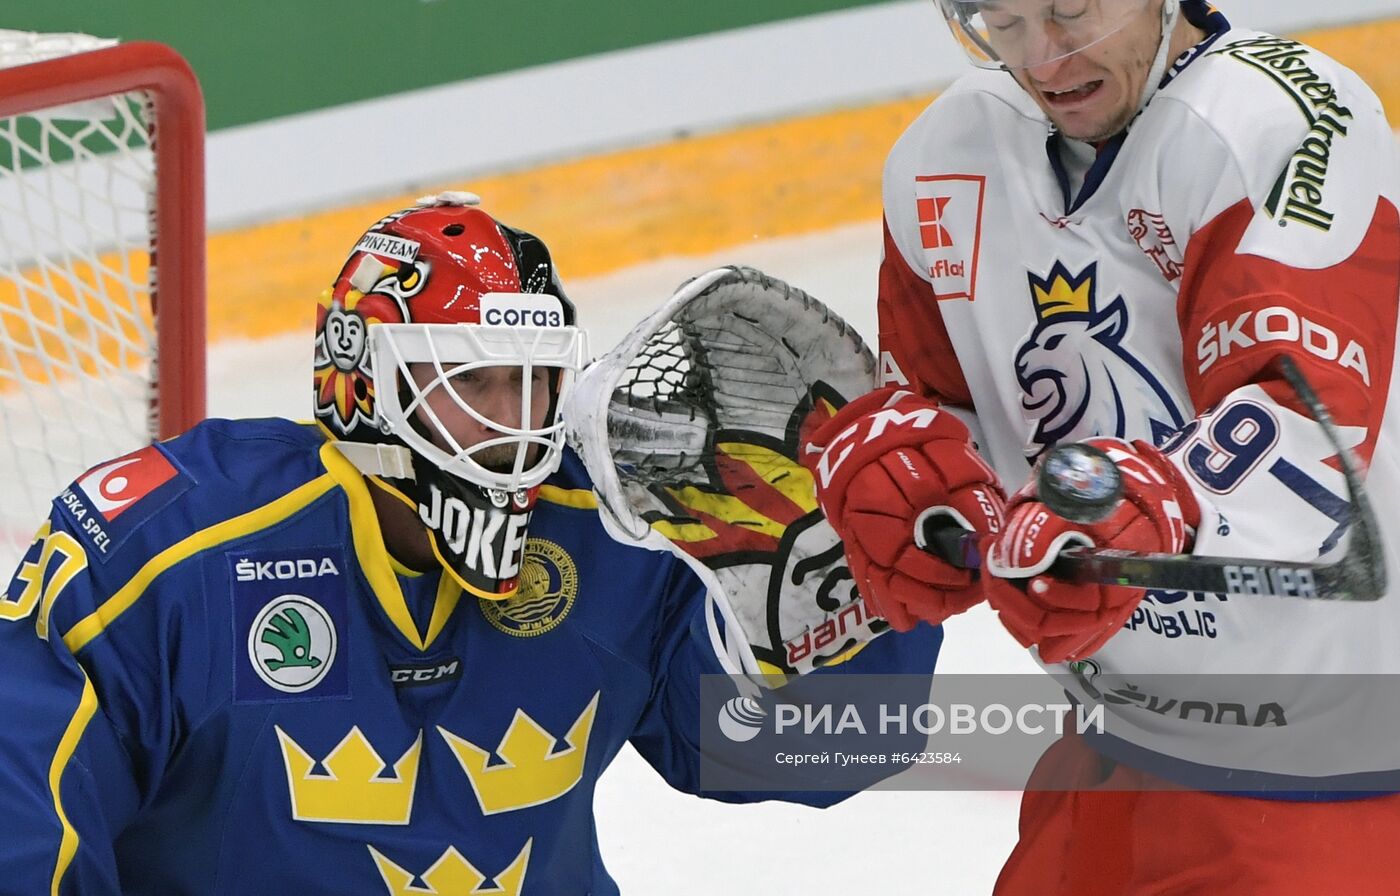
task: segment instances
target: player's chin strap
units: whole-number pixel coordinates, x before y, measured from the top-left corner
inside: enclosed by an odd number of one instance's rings
[[[1180,15],[1180,0],[1164,0],[1161,14],[1162,26],[1162,34],[1153,63],[1149,72],[1134,116],[1139,115],[1148,104],[1159,88],[1170,61],[1169,54],[1173,33]]]
[[[343,441],[338,440],[333,443],[343,456],[362,473],[395,479],[407,479],[411,480],[415,478],[411,451],[404,446]]]

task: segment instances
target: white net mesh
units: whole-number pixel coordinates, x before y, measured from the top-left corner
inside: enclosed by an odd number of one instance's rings
[[[54,494],[86,468],[149,442],[154,432],[151,417],[155,346],[149,283],[154,165],[147,119],[148,100],[143,94],[128,94],[47,109],[0,120],[0,575],[7,577],[43,519]],[[0,31],[0,69],[113,44],[83,35],[38,35]]]

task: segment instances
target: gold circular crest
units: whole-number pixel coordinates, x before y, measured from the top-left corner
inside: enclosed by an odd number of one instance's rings
[[[570,612],[578,591],[578,576],[574,561],[559,545],[542,539],[528,538],[520,575],[519,590],[515,596],[504,600],[478,599],[478,606],[488,622],[500,631],[515,637],[534,637],[545,633],[556,627]]]

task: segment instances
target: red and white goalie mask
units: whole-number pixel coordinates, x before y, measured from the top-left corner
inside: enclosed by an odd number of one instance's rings
[[[415,508],[441,564],[470,592],[486,598],[507,598],[517,590],[528,524],[539,485],[559,467],[565,444],[560,402],[587,358],[586,343],[544,244],[532,235],[502,225],[477,207],[471,194],[443,194],[380,220],[359,240],[331,289],[322,294],[318,307],[314,381],[317,418],[347,457],[380,486]]]

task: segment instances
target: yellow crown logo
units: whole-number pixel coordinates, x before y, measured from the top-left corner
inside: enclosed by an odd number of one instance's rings
[[[424,896],[429,893],[438,896],[482,896],[497,894],[504,896],[519,896],[522,890],[533,841],[531,837],[510,865],[495,877],[495,887],[481,889],[487,878],[453,847],[449,847],[435,863],[420,876],[426,889],[412,886],[413,875],[384,856],[371,846],[367,847],[388,889],[391,896]]]
[[[386,764],[356,725],[324,759],[325,773],[314,773],[315,760],[279,727],[275,726],[287,775],[293,818],[298,820],[349,823],[409,824],[422,744],[422,732],[395,764],[393,778],[382,777]]]
[[[1090,313],[1093,284],[1092,278],[1085,278],[1083,282],[1074,285],[1057,270],[1050,279],[1048,289],[1037,282],[1032,284],[1037,315],[1043,320],[1058,314],[1069,313]]]
[[[548,802],[568,792],[582,777],[589,738],[599,702],[600,691],[596,693],[566,734],[567,747],[556,750],[559,742],[522,710],[517,709],[510,725],[496,750],[503,762],[488,768],[489,752],[439,726],[439,731],[468,777],[483,814],[488,815],[520,809]]]

